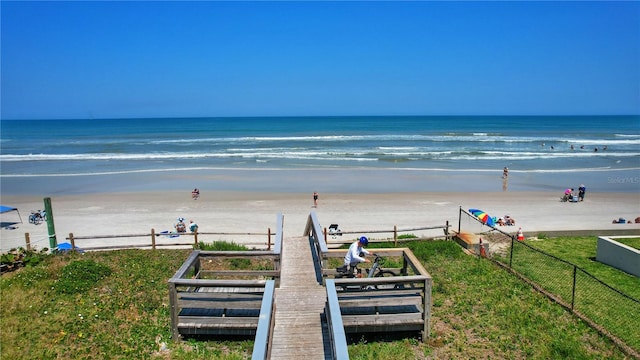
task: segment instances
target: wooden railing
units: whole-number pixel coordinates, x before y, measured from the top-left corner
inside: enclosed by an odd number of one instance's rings
[[[252,359],[268,359],[274,323],[275,301],[275,288],[279,285],[282,243],[283,239],[283,215],[278,213],[274,242],[271,250],[264,251],[193,251],[169,281],[169,297],[171,308],[172,336],[175,341],[188,334],[232,334],[255,335]],[[222,261],[228,259],[271,260],[271,269],[264,270],[264,263],[259,267],[263,270],[238,270],[207,268],[211,260]]]
[[[423,341],[426,342],[430,335],[432,278],[420,262],[408,248],[393,248],[375,249],[375,253],[381,256],[402,258],[402,267],[397,269],[385,268],[400,276],[384,277],[344,278],[332,279],[336,274],[336,268],[329,268],[333,258],[343,258],[346,250],[328,249],[324,230],[320,231],[320,222],[314,210],[309,216],[304,235],[309,237],[315,261],[316,273],[319,283],[327,285],[327,279],[332,283],[337,296],[345,332],[412,331],[420,331]],[[339,339],[339,334],[332,333],[330,337]],[[372,233],[375,231],[362,231],[358,234]],[[449,227],[448,222],[444,228],[446,233]],[[375,309],[374,313],[368,314],[369,309]],[[336,330],[329,327],[330,332]]]
[[[264,247],[268,250],[271,250],[274,244],[274,239],[277,234],[272,233],[271,228],[268,228],[266,233],[250,233],[252,232],[243,233],[239,232],[235,233],[223,232],[202,232],[170,233],[156,233],[154,229],[151,229],[150,233],[138,234],[104,235],[77,236],[72,233],[65,239],[70,242],[73,249],[80,248],[83,250],[107,250],[137,248],[148,248],[155,249],[159,247],[191,246],[198,247],[199,242],[202,242],[203,238],[214,236],[230,236],[234,237],[249,236],[266,236],[266,242],[259,242],[243,241],[238,243],[242,245],[258,247]],[[138,238],[149,239],[149,243],[143,241],[135,243],[96,246],[78,246],[76,242],[79,240],[98,240],[121,239],[123,238],[132,239]],[[188,241],[167,242],[158,240],[165,239],[186,238],[193,238]]]
[[[346,337],[337,293],[335,283],[333,279],[327,279],[326,282],[327,302],[325,312],[328,324],[331,348],[333,359],[349,359]]]
[[[394,246],[398,246],[398,242],[407,241],[413,241],[420,239],[442,238],[443,236],[448,240],[451,236],[449,229],[451,226],[447,220],[444,226],[433,226],[409,228],[403,228],[399,229],[395,224],[392,230],[376,230],[340,231],[339,234],[328,232],[326,226],[323,230],[323,232],[327,246],[335,244],[343,244],[352,241],[353,239],[340,240],[340,236],[347,234],[369,235],[370,234],[392,234],[391,239],[379,239],[369,238],[369,242],[385,242],[394,241]],[[417,231],[438,230],[443,229],[443,235],[435,235],[427,237],[408,237],[402,238],[399,236],[403,233],[407,233]],[[330,237],[333,240],[329,240]]]
[[[397,276],[384,277],[338,278],[333,279],[336,288],[344,325],[346,332],[419,331],[424,342],[430,337],[432,278],[420,262],[408,248],[376,248],[375,253],[383,257],[394,257],[402,259],[402,268],[383,268],[397,274]],[[343,259],[345,250],[330,250],[324,254],[325,264],[329,264],[331,258]],[[335,276],[336,272],[335,268],[323,268],[323,275],[325,282]],[[368,313],[369,309],[376,309],[372,313]]]
[[[261,306],[254,344],[252,356],[252,360],[266,360],[270,358],[270,349],[269,345],[271,342],[273,332],[275,307],[274,297],[275,289],[275,281],[269,280],[266,285]]]
[[[181,336],[203,334],[234,335],[256,335],[261,317],[267,315],[260,312],[266,305],[264,301],[273,303],[271,287],[275,287],[279,283],[280,271],[280,255],[272,251],[204,251],[194,250],[181,267],[169,281],[169,298],[171,306],[172,332],[174,340],[178,340]],[[272,268],[267,270],[213,270],[206,268],[210,260],[219,260],[221,259],[272,259]],[[268,335],[266,341],[260,341],[261,346],[268,344]],[[244,279],[229,279],[225,277],[241,277]],[[273,281],[273,285],[268,285],[269,281]]]
[[[316,279],[319,284],[322,284],[323,280],[322,276],[323,260],[322,254],[328,252],[328,248],[325,239],[326,239],[325,235],[322,231],[317,214],[312,210],[308,218],[308,219],[303,236],[308,236],[311,243],[312,257],[314,261],[314,266],[316,274]]]

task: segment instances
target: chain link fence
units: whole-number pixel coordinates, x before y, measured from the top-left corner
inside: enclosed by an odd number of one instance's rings
[[[479,242],[480,238],[488,256],[507,256],[510,248],[512,240],[516,235],[518,229],[517,225],[509,226],[503,226],[497,227],[488,225],[470,213],[460,208],[460,214],[457,226],[458,228],[457,233],[464,236],[471,234],[472,242]],[[471,246],[471,249],[480,255],[480,250],[478,246]]]
[[[512,270],[531,285],[571,311],[616,343],[628,354],[636,358],[640,358],[640,301],[612,287],[575,265],[532,247],[524,242],[516,240],[516,236],[484,224],[479,225],[476,217],[460,209],[459,232],[481,231],[475,234],[489,242],[487,256],[502,265]]]

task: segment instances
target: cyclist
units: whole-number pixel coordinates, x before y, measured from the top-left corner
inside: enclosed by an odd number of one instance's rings
[[[356,268],[358,263],[365,262],[371,262],[363,256],[370,255],[370,252],[363,248],[368,245],[368,240],[365,236],[361,236],[358,240],[351,244],[347,253],[344,258],[344,267],[349,267],[349,272],[355,274]]]

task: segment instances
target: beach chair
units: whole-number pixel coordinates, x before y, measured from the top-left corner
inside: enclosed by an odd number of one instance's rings
[[[341,231],[339,228],[338,224],[331,224],[329,227],[328,233],[333,236],[342,236],[342,232]]]

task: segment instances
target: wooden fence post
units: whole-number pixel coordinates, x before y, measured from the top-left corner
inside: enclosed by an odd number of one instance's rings
[[[155,230],[153,227],[151,230],[151,241],[152,249],[155,250],[156,246],[156,239]]]
[[[196,226],[193,232],[194,234],[194,240],[196,250],[198,247],[198,229]]]
[[[393,233],[394,239],[394,247],[397,247],[397,243],[398,239],[397,234],[397,225],[394,225],[394,229]]]
[[[450,240],[449,229],[449,222],[447,219],[445,226],[445,231],[444,229],[445,235],[445,240]]]
[[[69,238],[72,248],[72,250],[75,250],[75,240],[73,234],[74,233],[69,233]]]
[[[29,252],[31,249],[30,240],[30,236],[29,233],[25,233],[25,238],[26,248]]]
[[[267,246],[268,246],[267,250],[271,251],[271,230],[269,226],[268,231],[268,241]]]

